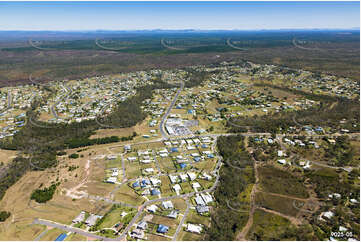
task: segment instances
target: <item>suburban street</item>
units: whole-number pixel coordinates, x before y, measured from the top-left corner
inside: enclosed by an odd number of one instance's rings
[[[180,85],[181,85],[176,94],[171,104],[162,118],[160,123],[159,125],[159,129],[164,140],[165,139],[168,137],[168,136],[165,130],[164,129],[164,123],[166,120],[170,112],[175,104],[180,93],[183,89],[185,84],[183,83],[185,82],[181,82]]]

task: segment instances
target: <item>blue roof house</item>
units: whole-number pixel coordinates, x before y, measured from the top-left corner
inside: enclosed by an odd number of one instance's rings
[[[163,234],[168,232],[169,228],[170,227],[160,224],[159,223],[157,230],[158,233],[163,233]]]
[[[202,159],[199,157],[194,157],[194,161],[196,162],[198,162]]]
[[[157,189],[152,189],[151,191],[151,195],[159,195],[160,193],[161,192]]]
[[[138,181],[137,181],[133,183],[132,186],[134,188],[141,186],[140,185]]]

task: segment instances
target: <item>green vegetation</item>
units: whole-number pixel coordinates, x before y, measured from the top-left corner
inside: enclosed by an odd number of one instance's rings
[[[256,115],[251,117],[247,116],[242,116],[230,121],[240,126],[250,126],[253,132],[263,132],[280,133],[281,130],[285,131],[291,126],[296,126],[295,120],[302,125],[310,125],[319,126],[319,125],[331,127],[334,131],[338,131],[343,128],[347,129],[351,132],[359,132],[360,114],[360,105],[358,100],[348,100],[336,97],[324,95],[319,95],[308,93],[301,91],[296,91],[306,97],[310,96],[311,100],[320,100],[320,105],[304,110],[290,111],[286,111],[275,113],[268,115],[258,116]],[[244,127],[237,127],[229,123],[227,123],[230,132],[244,132]],[[348,120],[347,124],[339,124],[342,119]],[[295,92],[295,90],[286,88],[287,91]],[[276,86],[271,86],[274,88],[286,89]]]
[[[299,210],[295,209],[294,205],[293,204],[295,200],[289,198],[281,197],[274,195],[267,194],[262,192],[258,192],[257,194],[256,192],[256,204],[259,206],[276,211],[289,216],[296,216],[299,211]]]
[[[105,228],[110,228],[114,226],[115,224],[120,223],[122,224],[121,228],[125,228],[129,223],[134,216],[136,212],[134,209],[130,208],[123,207],[120,205],[113,205],[111,208],[101,219],[97,220],[96,224],[91,228],[91,231],[96,231],[101,230]],[[121,216],[122,211],[128,213],[123,217],[121,217]]]
[[[74,153],[68,156],[68,157],[72,159],[76,159],[79,158],[79,154]]]
[[[50,187],[42,189],[37,189],[33,191],[31,195],[31,199],[34,200],[39,203],[44,203],[52,199],[53,196],[59,183],[55,184],[52,184]]]
[[[259,167],[260,185],[264,191],[274,193],[293,196],[301,198],[308,198],[309,196],[305,187],[303,184],[303,178],[298,178],[294,176],[290,173],[276,168],[272,166],[265,166],[263,167]]]
[[[133,134],[129,136],[125,136],[120,138],[117,136],[113,136],[101,138],[90,139],[87,137],[74,138],[67,141],[64,143],[66,144],[68,148],[76,148],[94,145],[97,144],[104,144],[113,143],[121,141],[126,141],[133,140],[133,139],[137,134],[134,132]]]
[[[2,222],[6,221],[7,218],[10,217],[11,213],[6,211],[0,211],[0,222]]]
[[[341,175],[333,169],[327,168],[324,168],[306,173],[306,177],[309,178],[311,183],[315,185],[315,191],[319,198],[327,198],[329,194],[334,193],[339,193],[343,197],[348,197],[351,191],[354,196],[359,197],[360,192],[358,187],[353,185],[355,179],[357,179],[357,174],[355,177],[351,172],[348,176],[350,177],[347,180],[341,177]]]
[[[336,142],[334,145],[330,144],[329,145],[327,149],[325,151],[325,157],[327,161],[331,164],[335,166],[344,166],[349,165],[352,163],[356,162],[356,165],[359,161],[359,157],[355,157],[356,151],[352,146],[350,142],[350,139],[346,136],[341,136],[336,138]]]
[[[94,131],[103,127],[93,120],[89,120],[78,123],[49,125],[47,123],[36,121],[38,115],[34,110],[42,103],[36,100],[32,105],[32,109],[27,112],[27,116],[38,125],[33,125],[32,122],[27,122],[23,128],[10,139],[3,139],[0,143],[0,148],[5,149],[22,151],[26,155],[30,156],[30,158],[18,157],[8,164],[6,168],[7,171],[5,175],[0,177],[0,199],[4,196],[6,190],[13,184],[28,170],[43,170],[50,167],[56,166],[58,162],[56,158],[57,154],[67,148],[69,143],[75,140],[87,140]],[[153,85],[149,85],[137,90],[137,95],[119,103],[115,111],[106,117],[102,122],[105,125],[120,127],[130,127],[135,125],[146,117],[146,113],[141,110],[142,101],[152,97],[153,90],[161,88],[169,88],[173,86],[163,82],[159,79],[155,79]],[[82,144],[79,142],[74,142],[74,144]]]
[[[254,214],[254,221],[252,226],[247,236],[249,240],[265,241],[282,240],[290,241],[299,240],[307,241],[318,240],[314,235],[312,228],[312,226],[307,224],[297,227],[293,225],[285,218],[269,213],[257,209]]]
[[[240,136],[222,136],[218,138],[217,145],[218,149],[224,160],[228,160],[234,166],[248,168],[242,170],[242,172],[235,168],[230,166],[227,164],[220,169],[220,180],[214,194],[217,204],[217,205],[211,215],[211,226],[207,231],[206,240],[234,240],[237,232],[247,223],[248,217],[248,213],[241,213],[229,207],[229,202],[237,202],[241,193],[247,188],[247,185],[255,182],[254,173],[251,164],[249,155],[244,146],[244,137]],[[245,203],[243,209],[247,209],[249,204]]]

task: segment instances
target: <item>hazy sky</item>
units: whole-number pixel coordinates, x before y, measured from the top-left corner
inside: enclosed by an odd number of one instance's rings
[[[119,30],[146,29],[268,29],[291,28],[351,28],[360,26],[360,2],[0,2],[0,30],[94,30],[98,29]]]

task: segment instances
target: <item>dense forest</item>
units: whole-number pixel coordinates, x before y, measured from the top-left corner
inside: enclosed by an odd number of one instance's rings
[[[220,154],[225,162],[225,165],[220,168],[220,181],[214,193],[217,205],[211,215],[211,225],[206,234],[206,240],[235,240],[235,236],[247,222],[248,218],[249,205],[249,201],[245,201],[241,204],[238,202],[240,194],[246,190],[246,186],[255,182],[253,166],[252,167],[251,158],[244,146],[244,137],[240,136],[220,136],[217,141],[217,146]]]

